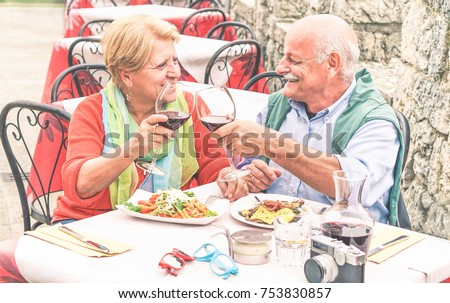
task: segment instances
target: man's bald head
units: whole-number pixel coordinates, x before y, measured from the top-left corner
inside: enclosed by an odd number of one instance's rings
[[[329,14],[321,14],[319,15],[314,15],[305,17],[295,22],[291,27],[290,31],[297,32],[301,32],[319,35],[324,32],[328,33],[332,33],[339,34],[345,36],[348,40],[357,45],[358,41],[357,37],[351,26],[347,22],[341,18],[337,16]]]
[[[338,16],[327,14],[322,14],[318,15],[313,15],[305,17],[293,23],[286,36],[286,40],[295,40],[299,43],[310,43],[316,56],[317,62],[323,62],[333,50],[339,52],[343,60],[342,72],[344,81],[351,81],[354,75],[360,52],[358,46],[358,39],[352,27],[344,20]]]

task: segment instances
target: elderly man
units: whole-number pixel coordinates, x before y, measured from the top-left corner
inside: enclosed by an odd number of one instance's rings
[[[303,18],[294,23],[286,34],[284,48],[284,55],[277,67],[276,71],[288,80],[283,90],[271,95],[267,106],[258,115],[257,123],[246,121],[233,122],[218,129],[215,133],[234,153],[246,158],[241,166],[247,166],[252,173],[244,178],[246,182],[218,182],[221,189],[232,201],[250,192],[264,191],[300,197],[331,204],[335,194],[332,172],[340,169],[364,172],[368,177],[364,187],[362,199],[363,204],[377,221],[397,225],[397,204],[399,192],[401,165],[399,160],[403,155],[399,125],[394,111],[386,102],[374,85],[368,70],[355,71],[359,53],[357,38],[350,25],[335,15],[316,15]]]

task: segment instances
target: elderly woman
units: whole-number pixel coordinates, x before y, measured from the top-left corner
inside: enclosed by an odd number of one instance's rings
[[[159,189],[176,188],[186,189],[197,185],[215,181],[220,170],[229,165],[222,149],[216,146],[215,141],[208,138],[209,132],[200,122],[195,114],[181,127],[177,136],[181,153],[168,152],[172,167],[165,173],[170,174],[170,178],[153,174],[144,176],[144,171],[136,166],[135,161],[144,158],[150,161],[150,155],[161,146],[173,143],[175,135],[171,130],[157,124],[167,121],[167,116],[155,113],[155,104],[158,94],[167,82],[175,83],[180,76],[180,69],[174,45],[180,38],[175,26],[155,17],[139,15],[125,17],[112,22],[101,41],[106,65],[113,78],[101,92],[88,97],[78,105],[70,123],[67,159],[63,166],[63,183],[64,195],[59,197],[52,221],[65,223],[110,211],[119,203],[126,201],[145,180],[146,188],[152,191]],[[177,94],[177,102],[182,106],[194,106],[190,101]],[[179,171],[175,177],[170,173],[174,170]]]

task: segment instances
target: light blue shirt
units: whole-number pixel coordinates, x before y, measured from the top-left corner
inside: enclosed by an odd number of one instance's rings
[[[393,185],[394,168],[398,151],[400,145],[395,126],[390,122],[383,120],[376,120],[364,124],[354,135],[341,155],[333,154],[339,161],[342,169],[365,173],[368,177],[365,183],[362,196],[362,203],[368,210],[376,221],[386,223],[388,219],[389,211],[387,207],[390,189]],[[315,117],[309,119],[306,112],[305,103],[289,100],[292,107],[285,120],[280,127],[279,132],[290,135],[297,142],[313,149],[332,154],[332,139],[334,125],[337,119],[346,108],[351,94],[356,86],[355,78],[352,83],[340,99],[329,107],[317,113]],[[267,192],[295,196],[328,204],[332,204],[334,200],[310,187],[304,182],[274,162],[269,160],[269,166],[279,168],[283,174],[268,188]],[[257,115],[257,123],[264,125],[268,111],[267,106]],[[249,164],[252,159],[244,159],[240,167]]]

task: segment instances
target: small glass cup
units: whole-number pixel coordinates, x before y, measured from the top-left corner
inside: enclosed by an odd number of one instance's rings
[[[274,234],[276,245],[276,257],[278,262],[283,265],[290,266],[302,266],[306,258],[310,246],[311,226],[311,221],[309,217],[305,215],[282,215],[275,218],[274,223]]]

